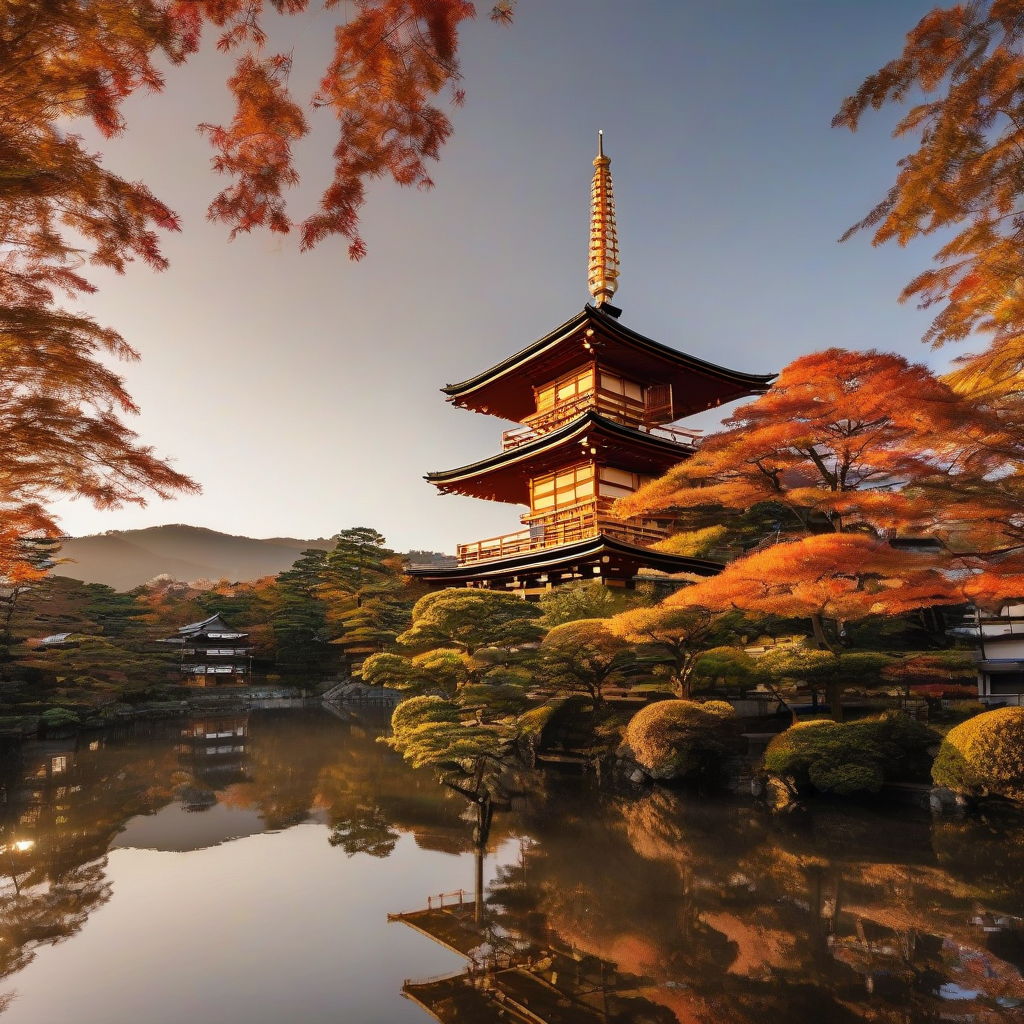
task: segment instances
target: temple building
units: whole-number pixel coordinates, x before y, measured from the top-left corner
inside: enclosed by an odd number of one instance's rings
[[[176,648],[179,654],[179,667],[186,685],[205,687],[224,684],[241,685],[248,683],[251,673],[252,648],[249,642],[249,634],[235,630],[227,624],[219,613],[204,620],[180,627],[175,635],[157,642]]]
[[[620,322],[621,310],[611,304],[620,277],[610,162],[600,137],[592,188],[589,286],[594,302],[552,332],[494,366],[461,383],[442,389],[453,405],[519,424],[503,433],[501,452],[469,465],[426,475],[440,491],[525,506],[521,529],[506,535],[457,545],[458,564],[448,568],[413,566],[409,572],[433,586],[478,586],[511,590],[530,598],[555,585],[577,579],[598,579],[611,586],[632,586],[640,570],[711,575],[720,570],[720,563],[661,552],[654,546],[668,537],[670,521],[653,518],[620,519],[612,514],[613,503],[666,472],[694,452],[700,433],[675,425],[677,421],[734,400],[766,392],[775,375],[755,375],[720,367],[642,336]]]

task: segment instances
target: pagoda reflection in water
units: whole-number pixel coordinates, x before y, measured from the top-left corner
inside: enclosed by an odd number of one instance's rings
[[[947,1021],[999,1024],[1024,1018],[1024,814],[995,806],[976,818],[934,820],[919,811],[821,802],[802,819],[770,817],[738,802],[694,798],[661,790],[629,794],[548,773],[494,816],[489,843],[493,863],[477,920],[473,829],[463,800],[377,742],[377,724],[347,724],[320,713],[255,711],[243,722],[226,715],[165,722],[142,722],[0,749],[2,865],[7,880],[0,883],[0,978],[19,972],[40,946],[71,939],[111,896],[107,854],[118,846],[176,852],[223,846],[215,860],[245,866],[249,844],[237,838],[312,821],[306,839],[325,851],[272,882],[309,897],[311,871],[324,892],[337,892],[347,858],[368,858],[351,877],[379,879],[351,926],[396,910],[394,890],[418,870],[426,892],[442,858],[464,857],[444,887],[465,883],[472,892],[429,901],[399,919],[422,933],[404,947],[412,965],[395,973],[387,956],[380,959],[387,986],[396,994],[404,977],[446,969],[435,940],[464,958],[457,976],[406,984],[406,992],[442,1021],[614,1021],[665,1024],[822,1024],[900,1024]],[[319,906],[296,898],[291,926],[307,965],[321,966],[328,986],[336,952],[320,944]],[[209,812],[188,813],[180,786],[212,791],[219,804]],[[141,928],[160,930],[152,906],[129,908]],[[37,984],[24,975],[0,990]],[[106,966],[115,978],[124,961],[110,959]]]
[[[1019,897],[1020,854],[1006,829],[1011,818],[979,822],[943,822],[899,814],[862,814],[854,808],[822,806],[802,825],[772,820],[752,810],[657,791],[639,799],[565,793],[513,824],[524,833],[519,863],[501,865],[485,896],[483,919],[475,917],[473,895],[454,892],[415,911],[389,915],[466,959],[465,969],[444,976],[404,982],[402,993],[444,1024],[509,1021],[622,1024],[746,1024],[783,1019],[789,1024],[968,1021],[979,1024],[1024,1020],[1024,905]],[[986,831],[990,837],[976,861],[968,852]],[[999,915],[977,909],[993,899],[1007,909]]]
[[[619,972],[616,963],[566,947],[554,933],[541,942],[502,928],[492,921],[480,921],[474,910],[474,901],[460,892],[431,897],[426,909],[392,915],[388,919],[402,922],[467,960],[469,965],[460,972],[419,981],[406,980],[401,992],[443,1024],[486,1024],[505,1021],[526,1024],[605,1024],[613,1020],[675,1023],[674,1014],[643,996],[641,991],[652,984],[652,979]]]

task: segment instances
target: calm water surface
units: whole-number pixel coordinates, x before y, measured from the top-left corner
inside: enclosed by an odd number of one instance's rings
[[[537,777],[495,821],[484,866],[485,904],[474,909],[473,827],[461,798],[407,767],[379,742],[384,723],[366,711],[350,722],[319,711],[281,711],[137,724],[107,733],[23,744],[2,763],[5,882],[0,893],[0,995],[9,1024],[64,1022],[382,1022],[516,1022],[680,1024],[786,1021],[1024,1021],[1024,820],[1012,816],[939,824],[916,812],[821,806],[800,819],[774,820],[743,804],[658,791],[638,795],[568,777]]]

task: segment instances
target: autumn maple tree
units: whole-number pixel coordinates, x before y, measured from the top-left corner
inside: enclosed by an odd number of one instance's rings
[[[1024,194],[1024,0],[977,0],[931,11],[908,33],[902,53],[872,75],[842,105],[832,124],[856,130],[868,110],[915,100],[895,129],[896,138],[913,140],[915,148],[900,160],[896,180],[884,199],[846,234],[868,229],[876,246],[893,240],[904,246],[925,235],[942,232],[946,240],[936,253],[935,264],[907,283],[900,298],[939,309],[925,338],[935,344],[962,341],[977,332],[991,340],[987,350],[961,359],[950,383],[998,405],[1018,403],[1024,360],[1024,224],[1019,212]]]
[[[291,146],[310,132],[310,117],[288,87],[294,52],[271,52],[264,16],[311,17],[309,0],[11,0],[0,18],[0,463],[0,533],[15,539],[0,552],[0,587],[31,570],[20,558],[28,533],[54,537],[60,532],[46,505],[55,496],[83,497],[104,508],[194,489],[194,483],[160,459],[122,421],[138,410],[105,359],[137,359],[137,352],[116,332],[58,304],[95,290],[86,273],[89,265],[123,273],[132,260],[162,270],[159,232],[179,230],[178,217],[142,183],[129,181],[108,169],[72,126],[90,123],[105,140],[125,132],[124,101],[137,92],[162,90],[166,73],[198,51],[205,31],[214,31],[217,47],[234,61],[228,80],[236,111],[228,125],[200,125],[214,147],[213,169],[231,180],[209,205],[209,216],[237,233],[262,228],[285,233],[297,227],[304,250],[336,233],[347,239],[352,259],[366,253],[357,225],[367,181],[388,175],[400,185],[431,186],[426,161],[436,159],[453,126],[436,99],[447,91],[453,103],[462,102],[457,30],[476,10],[465,0],[326,0],[316,13],[335,12],[334,51],[308,107],[329,110],[340,126],[332,176],[316,210],[294,223],[287,209],[284,192],[298,182]],[[495,21],[510,21],[515,0],[501,0],[490,12]]]
[[[1024,484],[1020,456],[1024,431],[1021,381],[1024,370],[1024,221],[1019,214],[1024,193],[1024,0],[981,0],[931,11],[908,33],[902,53],[868,78],[843,104],[833,123],[856,131],[868,110],[916,99],[896,128],[896,137],[911,140],[916,147],[900,161],[897,178],[886,197],[846,235],[870,229],[875,245],[894,240],[903,245],[939,230],[947,239],[935,255],[935,264],[908,283],[900,297],[938,310],[925,339],[936,345],[977,337],[988,340],[987,348],[960,358],[945,380],[954,390],[989,409],[1000,421],[1004,461],[996,472],[957,487],[961,508],[948,510],[951,519],[973,521],[972,600],[996,606],[1003,594],[1012,594],[1024,545]]]
[[[997,518],[1011,522],[1020,510],[999,498],[1000,478],[1024,463],[1001,419],[984,405],[959,394],[924,368],[895,355],[832,350],[799,358],[787,367],[767,394],[735,411],[720,432],[710,435],[693,456],[616,507],[621,515],[662,514],[694,510],[770,510],[776,526],[753,550],[729,563],[720,575],[699,581],[667,599],[665,608],[738,609],[751,616],[770,614],[810,619],[818,645],[831,648],[824,622],[854,620],[869,615],[895,615],[929,606],[977,601],[990,605],[1024,590],[1024,570],[1016,541],[1006,536],[1000,559],[992,559]],[[894,537],[931,537],[936,546],[916,551],[892,544]]]

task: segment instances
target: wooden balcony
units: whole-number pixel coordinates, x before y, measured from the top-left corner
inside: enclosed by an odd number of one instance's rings
[[[671,418],[671,404],[665,406],[654,388],[647,389],[647,398],[655,400],[642,403],[599,388],[569,400],[557,403],[552,407],[527,418],[521,426],[504,431],[502,437],[502,450],[506,451],[518,447],[570,422],[589,410],[594,410],[608,419],[681,444],[694,445],[700,442],[702,431],[662,425]]]
[[[457,556],[460,565],[500,559],[514,555],[561,546],[602,534],[638,547],[647,547],[666,538],[669,531],[651,520],[622,520],[612,517],[592,503],[554,513],[542,519],[534,519],[526,528],[513,533],[457,546]]]

